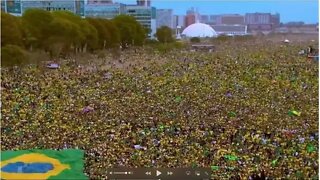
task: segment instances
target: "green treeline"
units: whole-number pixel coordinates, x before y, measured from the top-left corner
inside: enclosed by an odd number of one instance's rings
[[[1,12],[1,43],[2,65],[8,65],[20,64],[27,54],[28,52],[37,51],[43,51],[53,58],[80,52],[88,52],[93,53],[98,50],[100,50],[130,46],[142,46],[147,36],[147,30],[136,21],[134,17],[124,15],[120,15],[111,20],[96,18],[82,18],[68,11],[57,11],[51,12],[39,9],[29,9],[20,17]]]

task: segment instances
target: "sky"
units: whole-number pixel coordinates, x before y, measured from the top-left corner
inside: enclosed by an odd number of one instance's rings
[[[280,21],[285,23],[292,21],[303,21],[306,23],[319,23],[319,5],[318,0],[252,0],[190,0],[151,0],[151,5],[159,9],[173,9],[175,15],[182,15],[186,14],[186,11],[192,7],[197,8],[199,13],[204,15],[225,14],[240,14],[251,13],[255,12],[280,13]],[[126,4],[136,4],[136,0],[113,0],[114,2],[118,2]]]

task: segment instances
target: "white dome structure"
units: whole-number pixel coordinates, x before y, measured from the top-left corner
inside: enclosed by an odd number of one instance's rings
[[[213,28],[206,24],[200,23],[190,24],[186,29],[183,30],[182,35],[185,35],[187,37],[217,37],[217,33],[216,32]]]

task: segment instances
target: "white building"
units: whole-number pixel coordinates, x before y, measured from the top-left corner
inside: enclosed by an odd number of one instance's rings
[[[118,15],[126,13],[125,12],[125,5],[123,4],[117,3],[111,4],[113,3],[108,4],[107,3],[103,4],[87,4],[85,7],[85,16],[88,17],[102,18],[111,19]]]
[[[245,25],[214,25],[212,26],[214,30],[215,30],[218,35],[227,35],[232,36],[241,35],[245,35],[249,34],[247,32],[247,26]]]
[[[60,11],[60,10],[73,12],[74,13],[80,16],[84,17],[84,11],[85,1],[83,0],[54,0],[56,1],[40,0],[34,1],[28,0],[30,1],[24,0],[0,0],[1,4],[1,10],[4,12],[12,14],[12,15],[21,16],[26,10],[31,9],[40,9],[48,11]]]
[[[210,26],[206,24],[200,23],[194,23],[183,30],[182,35],[186,36],[187,37],[217,37],[217,34],[215,30]]]
[[[144,27],[151,30],[151,32],[148,36],[151,38],[154,38],[154,34],[156,33],[156,8],[147,6],[128,5],[126,5],[125,12],[125,14],[135,17],[138,22]]]
[[[178,26],[182,29],[184,29],[186,24],[186,16],[184,15],[174,15],[173,18],[173,28],[176,28]]]

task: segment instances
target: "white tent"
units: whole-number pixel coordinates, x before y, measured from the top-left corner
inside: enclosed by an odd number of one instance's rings
[[[47,66],[47,68],[52,69],[58,69],[60,67],[59,64],[55,63],[49,63]]]
[[[282,42],[287,43],[291,42],[287,39],[286,39]]]
[[[216,32],[213,28],[206,24],[200,23],[196,23],[191,25],[190,25],[185,29],[183,30],[182,35],[185,35],[187,37],[217,37],[217,33]]]

